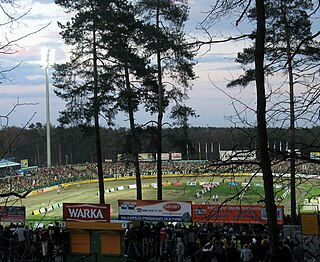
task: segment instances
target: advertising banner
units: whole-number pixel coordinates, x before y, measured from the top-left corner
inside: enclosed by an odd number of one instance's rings
[[[303,213],[302,212],[301,217],[302,233],[305,235],[319,235],[320,231],[319,230],[319,225],[318,216],[317,214],[309,213]]]
[[[63,203],[63,217],[64,221],[85,222],[110,222],[110,205],[108,204],[96,204],[76,203]]]
[[[241,205],[210,205],[193,204],[192,207],[192,216],[193,222],[208,222],[221,223],[244,224],[266,224],[267,220],[266,208],[263,206]],[[277,206],[277,218],[278,224],[283,224],[283,217],[284,213],[283,206]]]
[[[139,161],[154,161],[154,157],[153,153],[139,153]]]
[[[164,161],[169,161],[170,159],[170,153],[161,153],[161,160]],[[156,155],[156,161],[158,159],[158,155],[156,153],[155,157]]]
[[[22,159],[20,162],[20,164],[21,168],[25,168],[29,166],[28,163],[28,159]]]
[[[171,154],[171,160],[182,160],[182,154],[177,152],[173,152],[169,153]]]
[[[191,222],[192,206],[192,201],[171,201],[149,200],[118,200],[118,220],[133,220],[154,221],[177,222]]]
[[[310,159],[319,160],[320,160],[320,152],[310,152]]]
[[[26,211],[24,206],[0,206],[0,221],[3,222],[25,222],[26,218]]]

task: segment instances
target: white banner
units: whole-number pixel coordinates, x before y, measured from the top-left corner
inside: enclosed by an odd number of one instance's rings
[[[175,201],[141,200],[118,200],[118,220],[136,220],[149,221],[182,222],[191,222],[192,206],[192,201]]]

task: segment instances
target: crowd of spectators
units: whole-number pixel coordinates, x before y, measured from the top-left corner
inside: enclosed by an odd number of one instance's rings
[[[93,178],[97,173],[97,166],[95,162],[91,164],[86,164],[87,170],[81,171],[77,170],[76,166],[66,165],[68,166],[55,166],[48,168],[45,167],[41,168],[36,168],[29,171],[26,174],[22,175],[12,172],[9,173],[3,169],[4,175],[0,180],[0,194],[11,192],[16,192],[18,193],[65,183]],[[205,171],[205,164],[202,162],[164,162],[163,167],[163,173],[170,174],[175,174],[200,173]],[[116,163],[111,163],[105,162],[103,166],[104,177],[113,177],[134,176],[134,168],[132,164],[127,164],[122,162]],[[155,162],[142,162],[140,165],[142,175],[156,175],[157,171],[156,164]]]
[[[15,174],[15,170],[14,168],[10,166],[11,167],[4,167],[0,168],[0,178],[3,178],[9,175],[10,177],[10,175],[14,175]]]
[[[187,225],[180,223],[174,223],[134,221],[136,222],[129,222],[123,237],[123,247],[122,252],[124,257],[136,261],[148,261],[152,258],[158,258],[162,261],[175,262],[189,261],[192,262],[198,261],[203,262],[238,262],[242,261],[247,262],[260,262],[269,261],[269,242],[265,225],[246,225],[216,224],[212,223],[204,224],[199,224],[195,223]],[[54,225],[29,227],[23,224],[12,224],[4,226],[0,225],[0,251],[5,255],[6,261],[53,261],[50,259],[58,255],[64,262],[68,251],[68,233],[66,229],[61,228],[57,221]],[[303,262],[303,255],[295,247],[293,241],[288,237],[280,241],[280,262],[294,261],[299,262]]]
[[[124,256],[134,259],[148,262],[150,258],[160,257],[162,261],[178,262],[183,261],[193,261],[208,262],[212,261],[219,262],[258,262],[269,261],[269,241],[267,235],[266,228],[262,225],[230,225],[206,224],[206,226],[195,224],[186,225],[179,223],[172,223],[166,224],[162,222],[155,223],[143,222],[139,224],[129,224],[124,236]],[[294,249],[293,242],[289,237],[280,242],[280,262],[302,261],[301,256]]]
[[[142,222],[138,225],[133,224],[128,228],[124,238],[124,255],[130,257],[144,258],[159,257],[166,261],[182,261],[187,257],[194,261],[210,261],[215,260],[220,262],[241,261],[263,262],[268,256],[268,241],[266,229],[262,226],[238,226],[209,224],[205,227],[194,224],[186,226],[180,223],[172,224]],[[30,228],[23,226],[10,225],[5,227],[0,227],[0,245],[4,252],[21,255],[27,250],[33,255],[45,257],[61,251],[63,243],[56,239],[57,229],[63,235],[63,231],[56,225],[49,228]],[[79,171],[73,166],[60,166],[48,168],[36,168],[30,174],[24,175],[8,176],[0,180],[0,193],[19,192],[56,185],[64,183],[89,179],[97,172],[97,164],[87,164],[85,171]],[[162,166],[164,174],[200,174],[208,171],[209,161],[165,161]],[[134,176],[134,165],[121,162],[115,163],[104,162],[103,167],[104,177],[113,177]],[[290,256],[295,256],[297,261],[304,261],[299,259],[301,255],[293,248],[290,239],[284,239],[281,245],[282,262],[289,261]],[[156,162],[140,162],[141,175],[157,175]],[[300,163],[297,168],[298,172],[317,172],[318,166]],[[274,164],[274,170],[287,172],[289,163]],[[239,172],[243,171],[240,167],[234,166],[233,172]],[[254,166],[251,171],[248,167],[245,172],[254,172]]]
[[[162,173],[165,174],[192,174],[190,173],[197,174],[203,173],[206,171],[208,163],[207,161],[163,161],[162,164]],[[113,163],[115,162],[104,162],[103,165],[103,172],[105,177],[113,177],[134,176],[135,172],[134,163],[119,162]],[[157,175],[157,163],[154,161],[145,161],[139,163],[140,173],[144,176],[153,175]],[[96,173],[98,172],[96,163],[88,164],[89,169]]]
[[[320,171],[320,165],[316,163],[309,162],[301,160],[296,160],[295,165],[296,172],[299,174],[308,175],[318,175]],[[282,161],[274,163],[273,167],[273,171],[281,174],[282,173],[290,173],[290,161]]]
[[[12,223],[9,225],[4,226],[0,225],[0,250],[3,255],[5,262],[14,261],[52,261],[51,258],[55,256],[65,257],[67,249],[67,232],[59,226],[58,222],[54,224],[56,225],[50,224],[46,227],[45,226],[37,227],[29,227],[23,224],[16,224]]]
[[[221,162],[199,161],[162,161],[162,174],[196,174],[211,173],[215,175],[218,175],[222,173],[252,173],[261,172],[258,165],[254,164],[243,164],[225,165]],[[103,172],[105,177],[112,177],[135,176],[135,168],[133,163],[117,162],[105,162],[103,165]],[[316,164],[297,161],[296,172],[300,174],[313,175],[319,174],[320,170],[320,166]],[[139,162],[140,173],[144,176],[153,175],[157,175],[157,163],[154,161]],[[280,162],[274,162],[272,165],[273,172],[283,174],[290,174],[290,161],[282,161]],[[98,172],[96,163],[92,163],[87,165],[89,169],[96,173]]]
[[[44,168],[37,168],[32,170],[32,172],[25,175],[17,175],[7,176],[0,180],[0,194],[11,192],[25,192],[25,191],[38,189],[70,182],[83,180],[89,178],[88,174],[84,172],[80,172],[70,166],[56,166],[58,167]]]
[[[86,170],[78,171],[75,167],[70,165],[64,166],[54,166],[50,168],[36,168],[24,175],[12,174],[0,178],[0,194],[14,191],[15,192],[22,192],[70,182],[94,178],[97,173],[97,163],[89,163],[85,165]],[[256,165],[249,166],[243,165],[229,165],[228,168],[219,166],[212,165],[212,162],[206,161],[164,161],[162,164],[162,174],[175,174],[179,175],[188,174],[196,174],[211,173],[215,175],[218,175],[225,172],[232,173],[252,173],[259,172]],[[103,165],[103,169],[104,177],[106,178],[115,177],[113,178],[122,177],[135,176],[135,171],[133,163],[117,162],[105,162]],[[316,174],[320,171],[318,165],[310,163],[298,163],[296,168],[298,174]],[[157,163],[153,161],[149,162],[140,162],[140,172],[142,176],[155,175],[157,174]],[[290,162],[280,162],[274,164],[273,167],[274,172],[288,173],[290,169]]]

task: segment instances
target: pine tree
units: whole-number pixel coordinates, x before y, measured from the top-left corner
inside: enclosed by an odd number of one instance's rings
[[[190,87],[189,81],[195,77],[193,70],[193,56],[186,44],[184,29],[184,25],[188,18],[188,6],[185,0],[170,1],[168,0],[141,0],[137,2],[137,7],[141,14],[146,25],[149,25],[149,33],[147,36],[149,41],[145,45],[145,51],[151,58],[150,68],[153,69],[153,74],[149,74],[144,80],[144,84],[147,88],[146,103],[147,110],[154,114],[157,114],[157,175],[157,199],[162,201],[162,167],[161,163],[162,147],[162,133],[164,113],[172,101],[180,103],[187,98],[187,91]]]
[[[291,180],[290,184],[291,190],[291,213],[292,223],[296,224],[297,219],[296,208],[295,179],[296,145],[295,124],[297,120],[296,115],[300,115],[307,108],[300,105],[300,112],[296,113],[298,106],[296,105],[299,101],[304,105],[304,98],[297,98],[295,91],[295,83],[303,84],[305,82],[304,73],[310,74],[310,70],[314,65],[313,56],[317,53],[316,48],[320,45],[314,38],[311,29],[311,21],[309,13],[313,11],[313,4],[311,0],[296,0],[292,1],[286,0],[278,0],[276,1],[265,1],[266,9],[266,27],[265,62],[266,60],[265,71],[266,75],[274,75],[280,72],[286,73],[288,79],[289,101],[289,110],[284,110],[284,105],[279,103],[274,106],[274,110],[273,117],[280,119],[289,119],[290,145],[290,151],[287,156],[291,162],[290,166]],[[237,62],[244,66],[245,70],[245,74],[233,81],[229,82],[229,87],[237,85],[245,86],[254,80],[256,76],[254,70],[251,66],[255,60],[254,45],[238,54]],[[250,17],[256,19],[256,12],[252,9]],[[287,118],[283,118],[283,113],[287,111],[290,112]]]

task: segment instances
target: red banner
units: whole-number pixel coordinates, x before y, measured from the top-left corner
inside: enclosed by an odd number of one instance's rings
[[[0,221],[3,222],[25,222],[26,218],[26,211],[24,206],[0,206]]]
[[[193,204],[192,207],[192,214],[193,222],[208,222],[219,223],[242,224],[267,224],[267,219],[266,208],[263,206],[241,205],[222,205],[224,206],[216,205],[207,205]],[[278,224],[283,224],[283,215],[284,213],[283,206],[277,206],[277,218]]]
[[[88,222],[110,222],[110,205],[108,204],[95,204],[75,203],[63,203],[63,217],[64,221]]]

